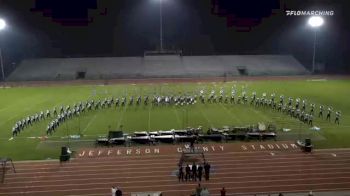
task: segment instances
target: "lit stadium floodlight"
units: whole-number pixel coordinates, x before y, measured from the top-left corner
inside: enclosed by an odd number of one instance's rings
[[[6,24],[5,20],[4,20],[0,18],[0,30],[1,30],[5,29],[6,25]]]
[[[5,80],[4,69],[3,63],[2,52],[1,47],[0,49],[0,64],[1,68],[2,78],[3,82]],[[5,20],[0,18],[0,31],[5,29],[6,28],[6,24]]]
[[[323,18],[319,16],[313,16],[309,18],[308,23],[310,26],[315,28],[318,27],[322,26],[324,22]]]

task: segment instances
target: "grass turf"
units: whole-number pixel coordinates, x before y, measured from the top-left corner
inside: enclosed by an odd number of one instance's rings
[[[297,81],[248,81],[217,83],[153,84],[138,84],[110,85],[106,86],[98,85],[42,87],[21,87],[0,89],[0,157],[10,157],[16,160],[58,158],[61,146],[67,144],[68,140],[62,137],[81,133],[85,136],[80,140],[91,140],[103,135],[107,135],[108,129],[117,130],[122,124],[124,131],[162,130],[179,129],[190,126],[192,127],[203,126],[205,131],[208,127],[221,127],[225,125],[234,126],[241,126],[263,122],[276,124],[278,128],[289,128],[293,130],[288,133],[279,132],[280,139],[296,139],[302,136],[312,137],[317,148],[329,148],[350,147],[349,138],[350,117],[348,112],[350,108],[348,101],[350,94],[349,88],[350,80],[307,81],[299,80]],[[316,115],[319,104],[332,106],[335,110],[342,110],[341,124],[337,125],[315,117],[314,124],[322,129],[318,132],[311,131],[309,127],[286,115],[270,109],[258,108],[249,105],[213,104],[203,104],[199,103],[189,106],[152,107],[151,105],[131,106],[99,110],[86,113],[62,124],[51,138],[45,141],[28,137],[35,137],[44,136],[46,127],[50,120],[43,121],[21,132],[18,136],[11,140],[11,130],[16,121],[20,120],[27,116],[60,106],[93,99],[102,99],[112,97],[147,95],[160,94],[164,95],[184,93],[198,93],[201,88],[205,88],[207,93],[212,89],[216,89],[217,95],[220,88],[224,87],[226,94],[230,94],[232,85],[236,85],[239,96],[244,86],[250,98],[251,92],[256,91],[259,98],[264,91],[269,95],[275,91],[277,99],[281,93],[287,97],[307,99],[309,104],[311,102],[316,104]],[[70,145],[77,147],[91,145],[91,142],[71,142]]]

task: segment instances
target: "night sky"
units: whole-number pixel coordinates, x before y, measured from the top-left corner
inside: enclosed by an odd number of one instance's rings
[[[308,16],[286,16],[285,10],[334,10],[335,14],[331,16],[325,16],[325,25],[318,30],[317,55],[317,62],[325,65],[328,72],[350,72],[350,56],[348,52],[350,48],[350,13],[350,0],[344,0],[178,0],[163,0],[164,34],[164,45],[166,49],[182,50],[184,55],[243,54],[292,54],[307,67],[312,64],[313,40],[313,29],[307,26]],[[19,61],[26,58],[47,57],[78,57],[111,56],[142,56],[145,50],[155,50],[159,48],[159,0],[0,0],[0,17],[4,18],[9,26],[5,31],[0,32],[0,45],[3,49],[7,73],[11,71]]]

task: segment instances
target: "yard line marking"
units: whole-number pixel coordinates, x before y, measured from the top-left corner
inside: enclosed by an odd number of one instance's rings
[[[249,110],[253,111],[254,113],[262,117],[265,121],[266,122],[267,122],[271,121],[272,117],[270,118],[269,118],[264,115],[260,113],[262,112],[253,108],[248,105],[249,106],[245,106],[249,108]]]
[[[148,106],[148,131],[151,131],[151,106]]]
[[[15,115],[9,115],[12,117],[8,118],[0,123],[0,126],[2,126],[8,122],[16,118],[21,118],[17,116],[23,115],[23,113],[27,113],[25,112],[32,110],[33,108],[37,108],[37,106],[49,100],[47,99],[40,102],[35,103],[37,104],[31,105],[31,107],[27,107],[23,108],[23,110],[19,113],[13,114]],[[26,115],[26,116],[30,116],[28,115],[30,114]],[[33,112],[34,113],[30,115],[32,115],[35,113]],[[23,116],[21,119],[21,121],[23,117],[24,118]]]
[[[12,103],[14,104],[7,105],[7,106],[0,109],[0,113],[1,112],[5,110],[10,109],[12,107],[17,106],[19,105],[15,102]]]
[[[178,108],[174,107],[172,109],[176,116],[177,121],[180,127],[181,127],[181,121],[178,114],[177,109]]]
[[[96,113],[86,126],[83,130],[82,133],[83,135],[85,132],[91,124],[96,118],[97,117],[97,113]],[[79,116],[79,118],[80,118],[80,117]]]
[[[124,115],[127,109],[128,105],[127,99],[125,102],[126,102],[124,108],[123,109],[123,113],[122,111],[121,116],[118,122],[117,128],[119,128],[121,125],[122,121],[124,117]],[[121,107],[123,107],[122,105]]]
[[[200,111],[202,115],[207,122],[207,124],[211,126],[212,127],[213,127],[213,123],[211,122],[210,121],[208,117],[206,116],[201,107],[200,106]]]
[[[243,122],[239,119],[239,117],[234,114],[232,114],[232,112],[227,108],[221,104],[218,104],[222,107],[222,109],[223,107],[226,112],[227,113],[228,113],[231,118],[238,123],[242,124],[241,123]]]
[[[94,142],[97,140],[91,139],[83,139],[75,140],[71,138],[73,140],[69,141],[72,143],[87,142]],[[66,141],[67,137],[63,138],[66,140],[58,140],[60,141],[50,140],[43,141],[40,143],[64,143],[68,141]],[[105,137],[104,135],[103,137]]]

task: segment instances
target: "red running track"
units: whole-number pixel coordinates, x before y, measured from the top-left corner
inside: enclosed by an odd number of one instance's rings
[[[56,161],[30,162],[15,162],[17,173],[7,172],[4,184],[0,185],[0,195],[110,195],[110,187],[119,186],[127,196],[132,192],[151,191],[162,191],[165,195],[175,196],[188,195],[194,191],[198,182],[178,182],[175,173],[180,154],[170,153],[165,156],[150,155],[146,156],[128,155],[116,157],[86,158],[75,159],[68,163],[61,165]],[[297,151],[280,151],[242,152],[206,153],[206,159],[211,163],[212,169],[210,181],[201,181],[202,186],[207,187],[212,195],[219,195],[219,190],[224,186],[229,194],[245,194],[264,193],[314,191],[331,191],[350,190],[350,150],[323,150],[307,154]]]

